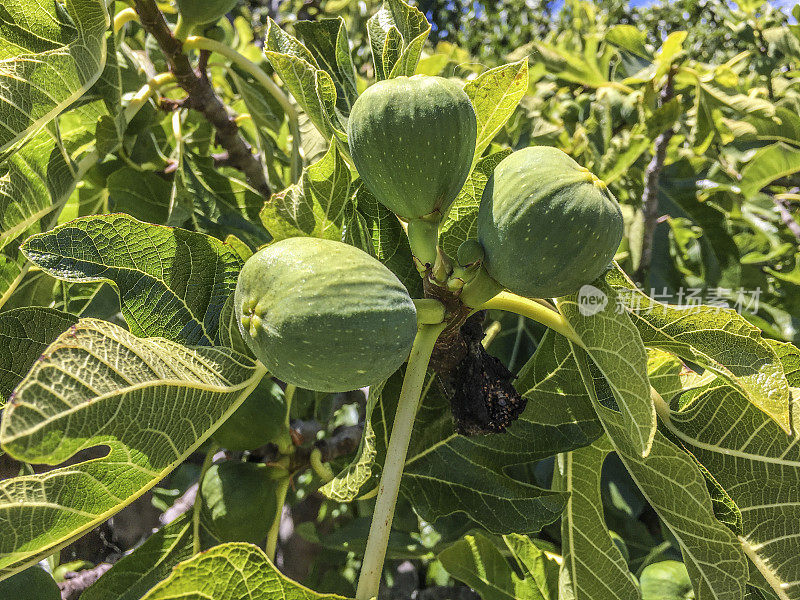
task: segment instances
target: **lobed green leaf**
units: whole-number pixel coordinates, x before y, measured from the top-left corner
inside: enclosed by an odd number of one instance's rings
[[[175,567],[179,563],[192,557],[193,553],[192,522],[188,515],[184,515],[164,526],[152,535],[140,546],[114,564],[100,579],[89,587],[81,596],[83,600],[139,600],[145,593],[170,575]]]
[[[491,69],[486,71],[465,85],[464,90],[471,100],[477,119],[477,139],[475,157],[480,157],[496,135],[503,127],[514,112],[523,96],[528,91],[528,63],[527,58],[520,61]]]
[[[105,33],[110,23],[105,1],[101,0],[68,0],[63,3],[56,0],[48,0],[33,4],[24,0],[8,0],[3,2],[3,15],[0,19],[0,59],[4,63],[0,79],[0,152],[3,152],[30,133],[39,129],[89,90],[103,72],[107,50]]]
[[[224,303],[235,288],[236,279],[244,261],[229,247],[219,240],[202,234],[144,223],[126,215],[117,214],[82,218],[30,238],[22,245],[22,252],[32,262],[54,277],[72,282],[109,281],[120,295],[122,312],[132,332],[138,335],[163,337],[186,344],[212,344],[218,341],[219,315]]]
[[[606,282],[620,293],[615,295],[625,307],[646,346],[661,349],[698,364],[722,377],[741,391],[754,405],[772,418],[788,432],[790,426],[789,387],[782,365],[772,346],[762,336],[761,332],[733,310],[707,306],[689,306],[684,308],[658,303],[639,291],[621,271],[613,270],[606,275]]]
[[[600,287],[586,286],[578,293],[557,300],[558,308],[582,341],[589,355],[605,377],[612,392],[630,440],[641,457],[648,456],[656,429],[656,413],[650,394],[650,387],[647,375],[647,355],[642,339],[627,313],[618,309],[617,292],[603,281],[599,280],[594,283]],[[587,311],[587,306],[580,304],[583,297],[590,296],[605,297],[606,303],[599,312]]]
[[[103,445],[109,449],[105,455],[95,450],[82,456],[76,464],[37,474],[0,481],[0,577],[8,576],[85,534],[150,489],[203,443],[220,424],[233,413],[260,380],[265,372],[250,359],[227,350],[207,347],[189,348],[162,338],[140,338],[106,321],[80,320],[48,347],[16,390],[4,409],[0,426],[0,446],[17,460],[37,464],[58,465],[84,451]]]
[[[518,567],[522,567],[523,577],[513,568],[502,551],[495,546],[490,539],[479,533],[466,536],[441,552],[436,556],[447,571],[455,578],[465,583],[480,594],[484,600],[557,600],[557,595],[551,593],[548,583],[557,568],[555,562],[546,557],[544,552],[533,544],[530,539],[524,536],[504,536],[503,541],[507,544],[502,550],[510,552]]]
[[[559,455],[557,459],[553,487],[569,493],[570,497],[561,522],[563,560],[559,581],[559,600],[569,600],[588,598],[595,600],[629,600],[641,597],[635,578],[629,571],[625,559],[611,537],[605,522],[600,487],[602,467],[606,457],[611,450],[611,446],[606,438],[602,438],[590,446]]]
[[[654,437],[649,455],[643,459],[637,441],[632,439],[621,414],[606,405],[614,396],[604,377],[581,348],[573,347],[580,372],[598,415],[611,443],[644,496],[679,542],[698,599],[734,600],[742,598],[747,580],[747,561],[741,547],[733,533],[716,518],[704,477],[694,460],[657,431]]]
[[[241,543],[223,544],[178,565],[170,576],[144,596],[141,600],[209,600],[271,600],[278,597],[284,600],[345,600],[341,596],[330,594],[319,594],[291,580],[278,571],[259,547]]]
[[[0,409],[15,387],[19,384],[42,353],[58,336],[77,323],[78,317],[54,309],[39,307],[24,307],[0,313]]]

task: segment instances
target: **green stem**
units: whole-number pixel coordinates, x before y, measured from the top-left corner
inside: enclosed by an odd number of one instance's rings
[[[315,474],[326,484],[335,478],[335,476],[330,466],[322,461],[322,454],[320,448],[315,448],[311,453],[309,459],[310,465]]]
[[[277,508],[275,517],[267,536],[265,551],[270,560],[274,562],[282,517],[284,505],[289,486],[292,478],[288,476],[278,481],[276,486]]]
[[[183,40],[187,38],[192,32],[195,26],[194,24],[190,24],[185,21],[181,15],[179,15],[176,24],[176,26],[173,32],[173,36],[179,40]]]
[[[399,399],[388,447],[374,512],[356,593],[356,600],[369,600],[378,594],[388,541],[409,444],[430,358],[436,341],[445,325],[420,325],[410,355]]]
[[[518,315],[518,320],[516,334],[512,352],[507,365],[509,370],[513,372],[516,361],[522,341],[523,334],[525,329],[525,317],[522,315]]]
[[[124,112],[125,122],[129,124],[139,111],[148,101],[153,94],[161,87],[172,83],[176,81],[175,76],[171,73],[161,73],[154,77],[144,85],[130,101]]]
[[[206,50],[217,53],[229,59],[239,67],[248,73],[272,95],[279,102],[287,117],[292,138],[292,146],[291,177],[293,182],[298,182],[302,171],[302,160],[300,154],[300,134],[298,114],[288,97],[269,75],[257,65],[232,48],[214,40],[198,36],[190,36],[184,41],[183,48],[187,50]]]
[[[408,237],[411,249],[417,267],[421,274],[425,272],[428,265],[432,267],[435,263],[438,255],[437,251],[439,232],[439,219],[431,220],[423,218],[409,220],[407,230]]]
[[[286,406],[285,419],[284,423],[287,430],[288,430],[290,426],[291,416],[291,406],[297,389],[295,385],[291,384],[287,384],[284,393],[284,397]]]
[[[417,313],[417,318],[418,324],[423,324],[430,325],[442,323],[446,315],[446,310],[444,306],[440,301],[433,299],[413,299]]]
[[[507,291],[503,291],[485,302],[480,308],[485,309],[496,309],[514,313],[531,319],[543,324],[568,338],[581,347],[585,347],[583,342],[563,316],[559,313],[534,300],[522,297]]]
[[[488,348],[500,332],[502,328],[500,321],[495,320],[491,324],[484,332],[484,337],[481,343],[485,349],[489,349]]]
[[[26,262],[15,279],[10,284],[4,293],[0,295],[0,310],[16,290],[27,274],[30,269],[30,263]]]
[[[614,89],[626,94],[630,94],[635,90],[619,82],[614,81],[612,82],[607,82],[598,87],[606,87]]]
[[[114,32],[117,33],[129,22],[139,22],[139,16],[133,8],[126,8],[115,15],[113,25]]]
[[[193,508],[192,520],[193,526],[193,555],[197,554],[201,551],[200,530],[200,519],[202,504],[202,498],[200,490],[205,476],[213,461],[213,458],[219,448],[216,444],[212,443],[202,465],[198,481],[198,487]]]
[[[465,280],[459,298],[466,305],[472,308],[477,308],[481,306],[490,299],[496,296],[503,291],[503,287],[491,277],[481,264],[477,271],[473,272],[468,268],[463,274]]]

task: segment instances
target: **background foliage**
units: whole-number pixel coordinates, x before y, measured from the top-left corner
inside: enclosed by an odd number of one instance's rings
[[[615,336],[598,336],[569,297],[558,300],[588,355],[534,321],[492,310],[487,316],[488,348],[513,371],[529,407],[507,433],[467,438],[455,433],[446,399],[431,384],[419,412],[390,543],[384,595],[405,598],[675,598],[800,598],[798,392],[800,381],[800,208],[800,29],[787,14],[756,0],[682,0],[635,8],[620,0],[551,2],[420,0],[419,13],[394,0],[264,0],[239,4],[226,18],[201,33],[251,60],[256,70],[220,50],[188,49],[209,74],[191,85],[208,85],[231,110],[239,137],[266,166],[258,178],[217,126],[214,101],[187,94],[167,72],[171,58],[137,22],[111,26],[127,4],[97,0],[48,0],[35,12],[26,0],[5,0],[0,52],[10,67],[0,73],[0,367],[0,575],[24,590],[42,560],[66,594],[85,589],[82,598],[160,599],[198,592],[211,573],[234,577],[214,598],[291,598],[353,596],[402,373],[364,393],[329,395],[257,383],[264,372],[242,345],[232,317],[231,295],[240,266],[254,250],[274,239],[303,235],[340,239],[369,251],[395,271],[416,298],[422,290],[401,225],[353,176],[343,130],[357,93],[395,68],[462,79],[478,114],[480,132],[475,168],[443,227],[442,246],[449,254],[474,233],[476,207],[491,170],[510,150],[538,144],[561,148],[604,180],[624,207],[627,234],[616,258],[620,267],[598,284],[622,309],[605,323]],[[288,472],[274,556],[245,544],[220,545],[209,524],[191,511],[199,475],[211,459],[275,463]],[[276,425],[274,437],[249,452],[219,448],[208,437],[240,407],[252,390]],[[648,379],[667,404],[635,404],[648,390]],[[397,34],[399,55],[374,42]],[[641,337],[642,349],[623,357],[618,348]],[[688,316],[674,305],[707,305]],[[327,466],[311,465],[315,447]],[[174,24],[174,8],[159,5]]]

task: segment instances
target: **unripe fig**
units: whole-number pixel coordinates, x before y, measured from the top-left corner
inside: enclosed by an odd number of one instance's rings
[[[7,600],[60,600],[61,594],[59,587],[51,575],[39,566],[32,566],[0,582],[0,599]]]
[[[247,260],[238,279],[234,300],[241,333],[251,350],[276,378],[306,389],[327,392],[338,392],[358,389],[384,380],[397,370],[408,357],[417,329],[415,306],[406,289],[394,274],[376,259],[357,248],[337,241],[299,237],[282,240],[262,249]]]
[[[438,77],[418,75],[411,77],[399,77],[378,82],[366,90],[355,102],[348,121],[348,135],[351,154],[360,175],[367,187],[378,200],[400,217],[409,220],[433,214],[440,216],[445,214],[463,186],[470,172],[476,145],[477,127],[476,115],[469,98],[458,82]]]
[[[471,239],[462,243],[457,250],[457,259],[460,266],[466,267],[484,260],[485,252],[482,245],[477,240]]]
[[[287,445],[288,433],[285,422],[286,406],[283,389],[269,378],[265,377],[231,417],[214,432],[212,439],[223,448],[233,451],[253,450],[272,442],[282,448]]]
[[[478,237],[485,251],[484,267],[492,278],[512,292],[529,297],[550,298],[570,294],[600,276],[613,258],[623,236],[623,218],[619,204],[602,181],[563,152],[552,147],[531,147],[513,153],[498,164],[484,191],[478,215]]]
[[[180,19],[182,24],[180,28],[188,34],[197,26],[215,22],[224,16],[236,6],[238,0],[176,0]]]
[[[200,485],[201,507],[201,518],[213,536],[223,542],[248,542],[259,545],[266,536],[273,522],[278,508],[277,489],[276,479],[286,473],[282,469],[268,466],[262,463],[253,463],[230,461],[212,465],[206,473]]]

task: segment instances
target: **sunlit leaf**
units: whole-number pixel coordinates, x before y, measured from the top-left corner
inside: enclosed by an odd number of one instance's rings
[[[27,475],[0,481],[0,576],[7,576],[43,558],[106,520],[160,481],[200,445],[245,399],[265,373],[249,359],[228,350],[207,347],[189,348],[161,338],[139,338],[108,322],[82,319],[48,347],[19,386],[3,411],[0,433],[2,448],[15,459],[36,464],[58,465],[90,447],[105,446],[110,450],[104,456],[34,475]]]
[[[503,127],[514,112],[528,88],[528,61],[525,59],[518,62],[490,69],[465,85],[464,90],[470,98],[476,113],[478,129],[475,156],[480,157],[496,135]]]
[[[122,311],[131,330],[138,335],[159,336],[189,344],[211,344],[217,340],[220,310],[233,290],[243,261],[232,249],[219,240],[202,234],[143,223],[125,215],[119,214],[83,218],[61,226],[50,232],[32,237],[22,246],[25,256],[54,277],[74,282],[93,281],[108,281],[115,287],[121,298]]]
[[[628,600],[640,597],[635,579],[629,571],[624,558],[612,539],[604,521],[603,504],[600,492],[600,479],[603,463],[611,448],[607,439],[602,438],[591,446],[563,454],[558,456],[554,478],[554,487],[570,493],[570,497],[562,519],[562,550],[563,560],[559,582],[559,598],[563,600],[587,598],[594,600]]]
[[[185,515],[164,526],[151,536],[131,553],[123,557],[96,582],[89,587],[81,596],[82,600],[139,600],[146,592],[171,574],[174,567],[179,563],[190,558],[193,554],[192,520]]]
[[[601,280],[597,280],[594,286],[584,286],[579,293],[558,299],[558,307],[584,344],[588,353],[606,378],[615,398],[622,420],[632,443],[642,458],[648,455],[656,429],[656,414],[650,395],[650,388],[647,376],[647,356],[642,339],[627,314],[617,309],[617,293]],[[604,304],[586,304],[591,298]]]
[[[646,346],[661,349],[701,365],[719,375],[743,392],[750,401],[788,431],[790,424],[789,398],[790,394],[786,376],[773,348],[762,336],[760,331],[731,309],[708,306],[693,306],[679,307],[656,302],[635,288],[621,271],[613,270],[607,274],[607,281],[618,291],[617,298],[625,307]]]
[[[0,409],[12,391],[17,386],[45,349],[60,335],[78,321],[77,317],[54,309],[35,307],[26,307],[0,313]]]
[[[791,525],[800,519],[800,506],[797,501],[800,484],[800,439],[795,435],[786,435],[776,423],[750,403],[742,393],[719,379],[678,411],[662,407],[664,423],[669,433],[686,446],[703,466],[708,469],[735,504],[741,514],[742,530],[739,540],[745,552],[778,596],[783,599],[800,599],[800,557],[796,551],[798,535]],[[800,352],[789,344],[776,345],[787,362],[796,361]],[[795,372],[792,376],[793,385],[800,385],[800,379]]]
[[[210,598],[217,600],[271,600],[278,598],[285,600],[345,600],[341,596],[329,594],[319,594],[289,579],[278,571],[260,548],[248,544],[231,543],[221,545],[178,565],[170,576],[144,596],[142,600],[204,600]]]
[[[325,139],[330,139],[335,133],[344,140],[344,134],[336,116],[337,93],[335,84],[330,74],[320,68],[311,52],[294,37],[284,32],[271,18],[268,24],[265,45],[265,53],[271,64],[289,90]]]
[[[342,114],[349,114],[350,109],[358,94],[357,90],[355,69],[352,61],[345,23],[342,17],[334,19],[323,19],[312,21],[298,21],[295,25],[295,30],[305,43],[309,51],[314,57],[318,65],[331,76],[336,85],[337,93],[337,105]]]
[[[544,556],[544,552],[538,548],[525,536],[514,536],[510,547],[524,554],[526,568],[522,577],[514,570],[502,552],[486,537],[477,533],[465,537],[439,553],[437,557],[447,571],[455,578],[462,581],[481,594],[482,600],[557,600],[556,596],[551,596],[548,586],[548,571],[554,571],[558,566]],[[513,557],[519,561],[519,555],[515,553]],[[508,551],[509,547],[503,549]]]
[[[749,160],[743,169],[741,175],[740,187],[745,197],[750,197],[777,179],[800,171],[800,149],[784,143],[776,143],[762,148]]]
[[[0,17],[0,59],[3,66],[0,74],[0,151],[4,151],[21,138],[45,124],[90,89],[103,71],[106,58],[106,44],[105,33],[110,24],[105,2],[101,0],[68,0],[64,3],[53,0],[47,0],[33,4],[24,0],[8,0],[3,2],[3,13]]]
[[[351,201],[351,173],[336,144],[331,144],[321,159],[303,171],[301,182],[275,194],[263,207],[260,214],[261,221],[274,240],[278,241],[290,237],[306,236],[342,241],[350,213],[345,210]]]
[[[414,74],[424,44],[431,29],[425,17],[420,11],[403,0],[384,0],[382,7],[367,21],[367,30],[372,50],[376,76],[378,80],[399,76],[410,76]]]
[[[460,244],[469,239],[477,239],[477,222],[478,210],[485,187],[495,168],[511,151],[506,149],[489,155],[478,160],[470,175],[452,205],[441,226],[440,243],[444,251],[451,257],[455,257]]]
[[[704,478],[694,460],[657,431],[649,455],[643,459],[636,444],[632,441],[620,413],[606,407],[613,394],[599,370],[591,364],[585,352],[576,348],[576,357],[582,377],[611,443],[644,496],[679,542],[698,599],[736,600],[742,597],[747,579],[747,562],[739,542],[731,531],[716,519]]]

